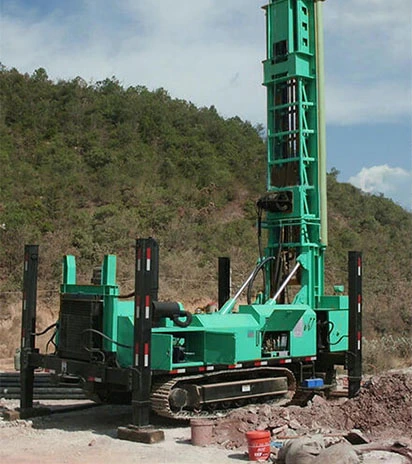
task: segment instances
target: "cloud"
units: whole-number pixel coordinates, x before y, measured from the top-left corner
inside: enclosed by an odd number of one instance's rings
[[[179,0],[171,4],[165,1],[153,4],[152,0],[120,0],[114,3],[108,0],[74,0],[70,2],[51,2],[46,9],[27,8],[26,1],[3,2],[1,20],[1,61],[7,66],[31,73],[37,67],[44,67],[52,79],[70,79],[79,75],[87,80],[100,80],[113,75],[126,85],[145,85],[150,88],[163,87],[176,97],[187,99],[200,106],[215,105],[223,116],[238,115],[253,122],[266,122],[265,89],[261,86],[262,76],[261,62],[265,54],[265,27],[264,14],[259,7],[265,4],[265,0],[254,2],[243,0],[224,2],[220,0]],[[326,2],[324,7],[327,68],[327,117],[330,124],[348,124],[401,121],[410,116],[411,78],[410,62],[412,51],[410,36],[411,27],[410,0],[347,0]]]
[[[175,97],[187,99],[200,106],[214,105],[226,117],[237,115],[254,122],[265,122],[265,91],[261,85],[262,75],[261,61],[264,56],[264,14],[257,5],[251,5],[249,1],[224,2],[213,0],[198,2],[180,0],[172,7],[166,3],[154,6],[151,0],[124,0],[116,3],[116,12],[109,1],[88,0],[77,4],[78,9],[69,13],[53,11],[36,18],[23,14],[3,14],[1,24],[3,32],[1,59],[5,65],[30,73],[38,67],[44,67],[52,79],[70,79],[78,75],[89,81],[95,81],[114,75],[125,85],[145,85],[150,89],[164,87]],[[102,17],[102,11],[106,9],[111,12]]]
[[[410,81],[401,79],[391,81],[377,78],[374,83],[347,81],[343,81],[341,77],[332,76],[329,77],[326,92],[326,116],[329,124],[338,125],[370,124],[383,123],[393,123],[411,120],[411,113],[412,89]]]
[[[324,11],[325,19],[326,65],[326,101],[328,122],[340,125],[363,123],[387,122],[402,121],[411,118],[412,83],[412,43],[411,39],[412,19],[412,8],[410,0],[370,0],[366,2],[361,0],[345,0],[325,3]]]
[[[354,176],[349,178],[349,183],[359,188],[364,192],[377,194],[381,193],[388,197],[392,198],[396,202],[405,208],[412,209],[412,172],[398,167],[393,168],[385,164],[383,165],[375,166],[368,168],[364,168]]]

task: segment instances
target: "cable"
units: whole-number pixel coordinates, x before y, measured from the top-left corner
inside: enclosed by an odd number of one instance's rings
[[[134,347],[120,343],[112,339],[103,333],[95,329],[85,329],[81,334],[83,335],[84,333],[89,332],[95,333],[105,339],[121,347],[126,348],[132,349]],[[86,347],[84,348],[89,351]]]
[[[104,352],[96,348],[94,349],[87,348],[87,347],[83,345],[83,347],[87,352],[92,353],[97,353],[101,355],[102,357],[101,363],[105,363],[106,359]]]
[[[258,247],[259,256],[260,260],[263,260],[262,238],[262,216],[263,210],[261,207],[257,206],[258,225],[257,229]],[[263,275],[263,288],[266,288],[266,276],[264,272]]]
[[[343,335],[336,341],[332,343],[330,340],[330,336],[335,327],[334,323],[331,321],[325,321],[325,325],[327,324],[331,326],[331,327],[327,334],[327,340],[326,340],[329,346],[333,346],[339,344],[344,338],[348,338],[348,335]]]
[[[281,283],[281,274],[282,258],[283,236],[283,226],[282,226],[279,231],[278,252],[276,258],[275,264],[275,268],[273,274],[273,283],[274,288],[278,289]]]
[[[57,346],[54,341],[55,336],[56,338],[57,332],[57,327],[56,329],[49,340],[48,341],[46,345],[46,355],[48,351],[48,348],[51,342],[54,346],[56,352]]]
[[[53,327],[57,327],[58,323],[58,322],[52,324],[42,331],[38,333],[31,333],[31,335],[35,336],[39,336],[43,335],[53,328]]]
[[[121,299],[127,299],[135,296],[135,291],[132,291],[131,293],[124,295],[120,295],[116,298]]]
[[[348,335],[344,335],[340,337],[336,342],[332,343],[329,340],[329,345],[332,346],[339,344],[342,340],[342,339],[347,338],[348,338]]]
[[[266,263],[272,260],[275,260],[276,258],[272,256],[266,258],[257,265],[254,271],[251,279],[248,285],[247,290],[247,303],[251,305],[251,291],[253,286],[254,280],[255,280],[258,273]]]

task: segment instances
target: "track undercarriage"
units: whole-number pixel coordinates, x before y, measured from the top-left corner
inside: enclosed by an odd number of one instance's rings
[[[152,411],[161,416],[176,419],[188,419],[192,417],[215,417],[227,414],[231,409],[241,407],[251,403],[281,402],[283,400],[290,400],[294,395],[296,388],[295,378],[292,372],[283,368],[251,368],[238,371],[227,370],[215,373],[172,378],[165,377],[154,382],[151,397]]]

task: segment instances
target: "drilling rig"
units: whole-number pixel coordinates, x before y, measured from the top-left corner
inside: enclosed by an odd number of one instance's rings
[[[133,424],[140,426],[148,425],[151,411],[170,418],[208,417],[251,402],[265,402],[292,397],[297,389],[332,390],[335,386],[336,365],[348,370],[350,396],[354,396],[360,388],[361,364],[362,261],[360,252],[349,252],[348,267],[349,295],[345,295],[342,286],[336,286],[334,295],[324,294],[324,258],[327,242],[325,121],[324,110],[322,0],[271,0],[266,7],[267,55],[263,65],[265,86],[267,90],[267,191],[257,202],[257,223],[258,249],[256,266],[235,294],[230,295],[230,263],[228,258],[219,258],[219,310],[209,314],[191,314],[178,302],[158,301],[159,265],[159,246],[154,238],[136,240],[135,290],[133,295],[121,295],[116,280],[116,255],[107,255],[89,285],[77,284],[75,256],[64,256],[59,315],[51,341],[55,347],[54,354],[42,354],[35,346],[36,296],[38,249],[37,245],[27,245],[25,251],[23,313],[21,351],[21,410],[30,410],[33,400],[33,371],[39,367],[48,369],[60,383],[69,377],[79,379],[84,390],[90,398],[105,402],[130,402],[133,410]],[[262,287],[252,299],[258,276]],[[247,304],[239,304],[239,297],[246,292]]]

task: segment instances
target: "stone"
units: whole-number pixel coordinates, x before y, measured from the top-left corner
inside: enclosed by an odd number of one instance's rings
[[[289,421],[289,428],[296,430],[300,429],[301,427],[301,425],[297,420],[293,419]]]
[[[323,450],[319,455],[316,460],[316,464],[358,464],[360,461],[355,451],[351,445],[347,443],[342,442],[331,446]]]

